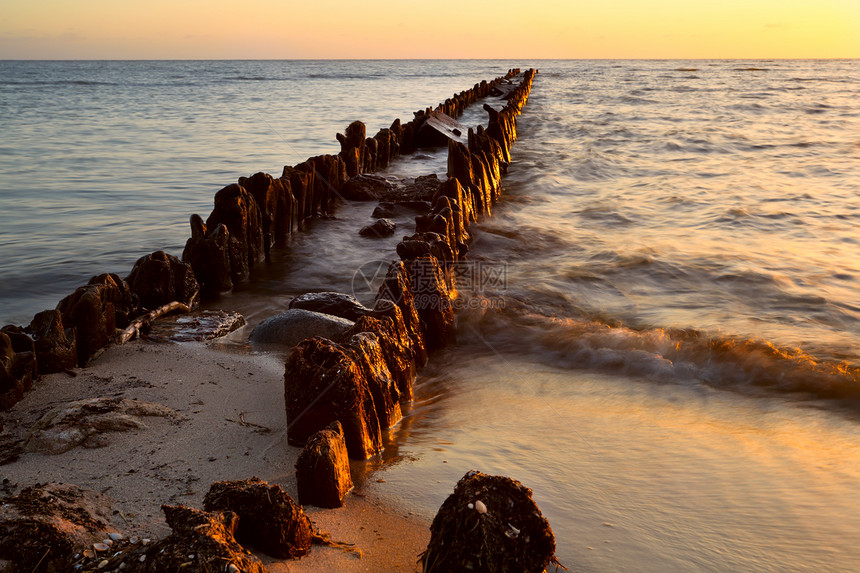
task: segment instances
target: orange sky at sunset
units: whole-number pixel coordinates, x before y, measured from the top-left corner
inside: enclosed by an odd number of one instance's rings
[[[860,57],[860,0],[532,0],[527,2],[471,0],[438,0],[426,3],[384,0],[316,0],[312,1],[254,0],[231,2],[224,0],[151,0],[143,3],[126,0],[0,0],[0,59],[286,59],[313,58],[855,58]]]

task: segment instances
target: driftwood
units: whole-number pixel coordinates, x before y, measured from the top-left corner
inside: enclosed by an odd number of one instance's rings
[[[117,344],[123,344],[131,340],[139,335],[141,329],[149,325],[153,321],[165,315],[178,310],[184,313],[188,313],[192,311],[189,305],[177,301],[173,301],[158,308],[136,319],[117,336]]]

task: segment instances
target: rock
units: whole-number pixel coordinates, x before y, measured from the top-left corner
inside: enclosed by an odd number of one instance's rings
[[[414,394],[412,385],[414,381],[416,372],[416,363],[405,328],[399,308],[390,301],[380,301],[391,305],[391,310],[397,314],[398,324],[392,318],[383,316],[377,317],[368,316],[358,319],[355,325],[344,334],[342,341],[346,342],[354,336],[361,334],[373,334],[378,344],[389,373],[397,388],[397,395],[400,401],[409,401],[413,399]]]
[[[489,120],[488,127],[486,131],[487,135],[495,140],[499,146],[501,151],[500,161],[511,162],[510,147],[515,135],[514,128],[508,114],[501,114],[486,103],[482,108],[489,113]]]
[[[449,290],[444,271],[438,260],[433,255],[426,255],[404,262],[410,278],[415,307],[425,328],[425,338],[428,350],[442,348],[454,342],[456,338],[454,322],[453,300],[454,296]]]
[[[279,246],[285,245],[286,238],[292,231],[291,219],[294,202],[291,191],[291,185],[289,179],[275,178],[261,171],[247,178],[243,177],[239,179],[239,185],[245,188],[254,198],[260,210],[262,224],[264,252],[268,254],[272,245]]]
[[[372,218],[391,218],[398,214],[428,213],[431,209],[432,205],[429,201],[419,200],[396,200],[392,199],[393,202],[384,201],[379,203],[372,213]]]
[[[429,201],[421,200],[405,200],[396,202],[396,206],[405,209],[418,213],[424,213],[429,212],[433,205]]]
[[[182,256],[182,260],[191,265],[196,279],[202,291],[206,293],[217,293],[229,291],[233,286],[233,276],[231,265],[230,247],[231,243],[229,231],[225,225],[219,224],[213,229],[208,229],[200,216],[195,214],[190,219],[192,237],[187,240]]]
[[[345,135],[338,133],[337,138],[341,145],[341,151],[340,155],[344,162],[346,167],[346,172],[349,177],[353,177],[363,171],[363,163],[366,134],[366,127],[361,121],[354,121],[345,129]]]
[[[11,346],[15,353],[26,353],[35,355],[36,352],[34,339],[22,328],[16,325],[5,325],[0,331],[8,336],[10,340]],[[39,373],[34,370],[34,377]]]
[[[381,429],[390,428],[402,418],[402,412],[400,406],[400,392],[389,370],[377,335],[372,332],[361,332],[353,336],[343,345],[351,351],[355,362],[360,368],[365,381],[372,395],[379,424]]]
[[[335,202],[339,197],[341,189],[346,179],[345,165],[339,157],[331,155],[315,156],[307,161],[313,164],[315,171],[315,200],[312,211],[314,215],[318,214],[326,216],[333,214]],[[341,176],[341,166],[345,167],[344,172]]]
[[[427,549],[420,558],[424,573],[459,571],[491,572],[514,571],[528,573],[543,573],[554,560],[555,540],[549,524],[531,498],[532,492],[519,482],[503,476],[491,476],[470,470],[457,484],[453,494],[448,497],[440,508],[431,525],[431,537]]]
[[[304,339],[316,336],[320,336],[328,338],[336,338],[353,325],[353,321],[340,317],[298,308],[293,308],[265,320],[255,327],[250,336],[250,341],[258,343],[275,343],[289,346],[293,346]]]
[[[77,353],[74,330],[63,326],[61,313],[56,310],[46,310],[35,315],[26,330],[34,338],[36,355],[39,372],[45,374],[60,372],[73,368],[77,365]]]
[[[376,302],[373,315],[359,319],[353,327],[344,334],[345,338],[360,332],[373,332],[380,344],[382,352],[389,370],[397,385],[401,402],[410,401],[414,398],[413,383],[415,379],[419,358],[412,346],[409,332],[405,325],[400,307],[389,300],[382,299]],[[424,352],[423,347],[419,351]]]
[[[390,265],[385,278],[379,288],[376,301],[377,307],[383,299],[390,301],[399,308],[403,321],[404,327],[408,335],[416,366],[419,368],[424,366],[427,361],[424,333],[424,327],[415,305],[410,276],[403,262],[395,262]]]
[[[441,194],[436,196],[433,208],[425,215],[416,217],[416,234],[411,237],[406,237],[403,241],[414,240],[420,240],[428,243],[428,247],[404,245],[398,253],[404,260],[415,258],[423,254],[432,254],[447,264],[452,260],[464,257],[468,249],[466,242],[471,237],[466,230],[465,217],[459,203],[447,196]],[[453,184],[459,187],[456,179],[449,179]],[[438,240],[444,242],[446,246],[437,245]]]
[[[70,450],[79,445],[86,447],[102,447],[107,445],[107,439],[103,434],[109,432],[127,431],[141,429],[146,427],[140,418],[153,416],[162,417],[170,417],[175,414],[174,410],[158,404],[123,398],[92,398],[68,403],[54,408],[44,415],[30,430],[24,444],[24,451],[52,454],[59,454]]]
[[[339,317],[352,321],[356,320],[362,316],[369,314],[373,311],[364,306],[354,297],[348,294],[333,292],[319,292],[315,293],[305,293],[293,299],[289,304],[289,309],[302,309]]]
[[[220,481],[213,484],[204,498],[203,507],[208,512],[229,511],[239,516],[238,527],[233,534],[237,541],[245,547],[253,547],[266,554],[279,558],[298,558],[309,552],[314,533],[310,520],[296,502],[276,484],[271,485],[255,477],[248,480],[232,481]]]
[[[354,354],[350,349],[325,338],[317,337],[302,341],[294,348],[285,365],[285,397],[288,443],[302,447],[310,436],[323,429],[336,420],[341,422],[349,456],[356,459],[366,459],[380,452],[382,448],[381,430],[373,396],[360,366],[354,359]]]
[[[130,573],[163,573],[167,572],[198,573],[231,572],[240,573],[266,573],[267,569],[256,556],[252,555],[239,544],[234,537],[240,519],[234,512],[206,512],[181,505],[161,505],[167,522],[173,532],[163,540],[140,548],[125,559],[126,567],[122,571]]]
[[[312,435],[308,440],[298,458],[295,466],[299,502],[304,505],[312,505],[324,508],[333,508],[342,507],[344,498],[354,485],[351,478],[348,456],[341,424],[337,420],[326,428]]]
[[[399,118],[394,120],[389,128],[389,131],[391,135],[391,159],[404,153],[403,148],[403,127]]]
[[[460,253],[460,245],[465,245],[470,237],[466,230],[462,212],[459,205],[446,196],[442,195],[437,198],[431,211],[426,217],[416,217],[416,233],[434,232],[443,236],[444,240],[451,248],[456,258],[462,258],[466,251]]]
[[[414,138],[414,125],[411,121],[402,125],[400,144],[400,151],[401,155],[411,154],[415,151]]]
[[[232,184],[217,192],[214,199],[214,208],[205,224],[205,229],[213,229],[222,223],[229,231],[229,250],[231,277],[234,284],[247,279],[250,271],[256,263],[264,255],[262,220],[261,212],[253,196],[237,184]]]
[[[378,169],[377,159],[378,147],[378,141],[374,138],[365,138],[364,163],[364,173],[372,173]]]
[[[482,151],[477,153],[471,153],[471,159],[473,179],[472,178],[473,187],[478,189],[477,195],[479,212],[490,217],[492,205],[495,195],[495,185],[490,176],[490,168],[487,160]]]
[[[392,146],[396,152],[396,144],[392,145],[392,135],[390,129],[381,129],[374,137],[377,143],[377,169],[383,169],[389,166],[391,158],[397,153],[392,154]]]
[[[220,310],[204,310],[182,315],[162,318],[152,324],[146,336],[147,339],[159,342],[181,342],[204,341],[222,337],[240,328],[246,324],[244,317],[239,313]]]
[[[395,187],[393,183],[384,177],[367,173],[363,173],[350,178],[345,183],[341,189],[341,195],[346,199],[360,201],[378,200]]]
[[[414,260],[414,259],[428,256],[432,256],[445,265],[447,269],[455,258],[455,252],[447,241],[447,237],[436,233],[428,232],[424,232],[405,237],[396,247],[396,251],[399,257],[404,261]]]
[[[451,177],[445,181],[433,199],[434,210],[440,203],[440,199],[445,196],[448,200],[447,206],[453,209],[456,207],[459,213],[458,222],[454,225],[457,228],[458,240],[464,242],[469,239],[467,228],[470,223],[476,221],[476,215],[472,210],[472,206],[473,202],[468,190],[464,188],[456,178]]]
[[[396,212],[395,204],[386,202],[380,202],[374,210],[371,216],[374,218],[389,218],[394,216]]]
[[[357,148],[350,148],[352,149],[343,150],[338,154],[344,165],[345,174],[347,179],[355,176],[362,172],[363,164],[361,157],[361,151]]]
[[[304,206],[302,213],[303,219],[317,218],[320,214],[319,210],[320,200],[319,191],[320,193],[320,187],[317,182],[317,173],[315,165],[314,158],[310,158],[305,161],[295,166],[295,171],[299,173],[305,173],[307,178],[306,191],[303,204]]]
[[[440,213],[436,213],[432,212],[425,215],[416,217],[416,233],[423,233],[430,232],[435,233],[443,237],[446,243],[451,244],[457,244],[452,236],[454,231],[450,223],[449,219]]]
[[[300,225],[300,215],[296,195],[293,189],[291,179],[283,176],[278,179],[284,190],[284,210],[283,214],[278,213],[275,222],[275,244],[278,248],[285,246],[287,236],[296,231]]]
[[[4,331],[0,331],[0,411],[7,410],[23,398],[24,394],[32,388],[33,382],[38,373],[37,368],[36,355],[33,349],[33,341],[25,335],[9,330],[5,326]]]
[[[502,161],[502,153],[501,148],[497,141],[489,137],[480,125],[476,130],[469,129],[469,151],[474,154],[481,153],[489,170],[488,174],[492,186],[493,198],[494,200],[498,198],[501,188],[501,179],[504,168]]]
[[[127,282],[114,273],[105,273],[91,278],[87,285],[104,285],[110,288],[106,292],[107,300],[113,304],[114,310],[115,323],[117,328],[125,328],[136,317],[140,314],[139,301],[137,295],[133,293]]]
[[[109,524],[110,507],[105,497],[97,493],[66,484],[45,484],[25,488],[19,494],[0,500],[0,566],[6,564],[2,571],[9,573],[56,572],[73,571],[74,556],[102,539],[114,529]]]
[[[113,338],[117,326],[114,302],[120,295],[119,291],[116,286],[105,284],[90,284],[79,288],[72,294],[66,297],[59,302],[57,309],[62,314],[62,321],[65,326],[74,328],[78,358],[78,364],[82,366],[100,349],[104,347]]]
[[[360,229],[359,234],[364,237],[377,238],[387,237],[393,235],[396,229],[396,224],[392,221],[386,218],[381,218],[371,225],[366,226]]]
[[[310,204],[312,203],[314,186],[314,176],[315,172],[312,166],[305,164],[300,164],[295,167],[284,166],[282,178],[289,181],[295,203],[293,212],[295,213],[294,222],[296,228],[303,228],[305,219],[311,216],[311,211]]]
[[[401,182],[391,191],[385,194],[384,198],[390,201],[395,201],[402,206],[416,211],[420,211],[424,210],[423,205],[417,205],[416,202],[427,202],[429,208],[429,203],[442,186],[442,182],[435,173],[427,175],[419,176],[413,179],[405,179]]]
[[[431,254],[432,253],[430,245],[427,241],[421,241],[404,237],[404,239],[397,244],[397,255],[401,260],[406,261]]]
[[[449,178],[455,178],[463,189],[467,189],[472,190],[474,177],[474,167],[472,164],[472,157],[467,147],[461,143],[452,141],[448,145],[447,173]],[[483,209],[479,202],[477,197],[471,197],[473,203],[472,207],[476,214],[483,214]]]
[[[137,295],[141,306],[148,310],[153,310],[176,300],[192,307],[198,296],[198,285],[191,265],[182,261],[178,258],[163,251],[156,251],[137,260],[131,272],[126,280],[132,292]]]
[[[398,203],[402,207],[413,210],[422,210],[424,206],[418,206],[413,202],[426,201],[428,210],[430,206],[429,202],[438,191],[442,185],[436,174],[398,180],[391,176],[386,177],[365,173],[348,179],[341,190],[342,196],[347,199],[360,201],[379,200]]]

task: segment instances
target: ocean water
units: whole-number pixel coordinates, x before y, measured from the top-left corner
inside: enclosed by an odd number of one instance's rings
[[[30,62],[0,62],[0,322],[24,322],[99,271],[127,273],[136,258],[160,247],[178,255],[188,235],[188,214],[208,215],[215,190],[260,169],[278,175],[283,165],[340,149],[333,136],[355,118],[365,122],[370,132],[513,67],[541,69],[519,125],[513,160],[494,214],[475,226],[469,257],[477,278],[460,290],[459,344],[438,354],[417,380],[417,398],[380,458],[353,468],[370,471],[364,486],[429,519],[468,469],[508,475],[529,486],[556,533],[560,561],[576,571],[860,571],[860,254],[860,61],[828,61]],[[355,237],[374,205],[344,204],[335,220],[317,221],[245,286],[216,304],[244,312],[252,324],[285,307],[292,296],[310,290],[354,290],[357,270],[391,258],[396,240],[370,241]],[[430,150],[394,163],[389,176],[445,173],[445,153]],[[486,119],[478,108],[461,119],[471,126]],[[398,235],[411,233],[409,216],[397,217]]]

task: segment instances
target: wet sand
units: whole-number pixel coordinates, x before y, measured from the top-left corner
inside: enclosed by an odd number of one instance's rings
[[[70,401],[100,397],[125,397],[160,404],[176,411],[173,417],[145,417],[146,429],[102,434],[107,442],[103,447],[87,448],[80,446],[61,454],[24,453],[17,461],[0,467],[0,476],[21,487],[48,482],[70,483],[107,494],[113,500],[114,526],[125,534],[161,538],[169,533],[159,506],[165,503],[202,507],[202,498],[214,481],[257,477],[280,486],[296,499],[294,464],[300,450],[287,444],[283,392],[283,359],[274,355],[242,353],[196,343],[154,343],[138,340],[123,346],[111,346],[87,368],[77,370],[77,377],[64,373],[44,376],[19,404],[0,415],[4,442],[24,435],[41,416],[54,407]],[[354,545],[358,552],[314,545],[309,555],[295,561],[281,561],[258,555],[273,573],[289,571],[417,571],[416,560],[429,541],[429,522],[424,518],[408,515],[367,488],[362,479],[341,509],[304,508],[317,529],[329,533],[333,540]]]

